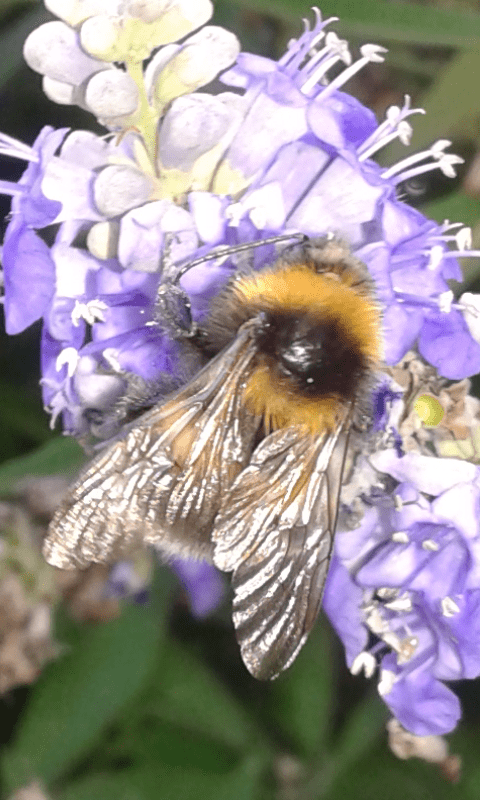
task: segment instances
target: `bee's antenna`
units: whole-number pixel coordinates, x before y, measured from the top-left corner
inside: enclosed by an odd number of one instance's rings
[[[300,233],[295,233],[291,234],[286,234],[245,243],[238,245],[221,247],[214,250],[206,255],[200,257],[186,264],[178,270],[172,283],[177,285],[183,275],[194,267],[207,261],[228,256],[235,253],[259,247],[260,246],[272,244],[288,240],[297,240],[302,243],[309,238],[306,234]]]
[[[197,333],[197,326],[192,322],[191,313],[191,303],[185,291],[179,286],[179,282],[183,275],[194,267],[207,261],[228,256],[232,254],[265,245],[286,241],[292,241],[305,242],[309,237],[301,232],[291,234],[285,234],[232,246],[219,247],[211,252],[192,261],[179,268],[175,275],[161,282],[157,291],[153,324],[159,324],[164,329],[171,331],[172,337],[178,339],[193,338]]]

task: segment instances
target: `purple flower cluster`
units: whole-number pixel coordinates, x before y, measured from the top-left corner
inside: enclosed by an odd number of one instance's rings
[[[480,371],[480,338],[473,305],[455,301],[447,281],[462,279],[457,257],[469,252],[468,234],[462,226],[438,225],[397,198],[396,184],[437,167],[450,176],[460,159],[447,153],[445,140],[385,170],[371,156],[395,138],[409,143],[411,106],[391,107],[380,125],[371,111],[341,89],[366,63],[383,61],[384,48],[366,44],[353,62],[346,42],[330,32],[320,14],[278,62],[241,52],[234,35],[220,28],[203,26],[212,11],[208,0],[174,0],[156,11],[132,0],[76,4],[68,14],[56,0],[47,4],[62,19],[42,26],[28,38],[24,52],[29,64],[44,76],[44,91],[57,102],[75,103],[95,114],[108,130],[108,135],[44,128],[31,148],[2,135],[0,152],[29,162],[18,184],[0,183],[0,191],[12,195],[12,217],[5,236],[3,256],[6,328],[13,335],[42,318],[42,381],[44,401],[54,423],[60,416],[65,432],[82,437],[89,431],[89,410],[108,410],[121,397],[132,374],[149,383],[168,376],[179,383],[188,376],[179,345],[158,322],[157,290],[187,263],[223,247],[288,233],[340,235],[370,270],[383,311],[386,401],[377,452],[361,458],[342,502],[347,530],[339,533],[324,606],[344,643],[350,668],[372,674],[380,662],[379,692],[405,728],[421,735],[452,730],[460,714],[457,698],[441,681],[480,675],[479,574],[478,469],[467,461],[445,457],[439,431],[414,434],[399,420],[413,419],[415,397],[408,399],[393,368],[412,350],[439,382],[430,393],[437,398],[446,380],[461,380]],[[199,263],[180,278],[195,320],[201,320],[212,300],[238,265],[238,256],[222,256]],[[273,258],[275,248],[265,245],[248,254],[256,269]],[[475,414],[465,400],[462,417],[467,439],[476,425]],[[197,90],[218,75],[227,90],[217,94]],[[345,66],[332,81],[328,73],[339,62]]]
[[[353,673],[363,670],[371,676],[380,661],[379,692],[395,716],[405,728],[419,735],[440,734],[454,728],[461,714],[457,696],[441,682],[480,675],[480,575],[478,522],[480,509],[480,470],[469,462],[452,459],[435,459],[414,452],[399,458],[391,449],[372,455],[370,462],[377,471],[398,481],[393,493],[370,497],[360,526],[353,531],[337,533],[335,559],[330,570],[324,603],[325,609],[345,645],[347,662]]]

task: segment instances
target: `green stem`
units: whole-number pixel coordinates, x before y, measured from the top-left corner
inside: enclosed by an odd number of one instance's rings
[[[149,103],[145,88],[142,62],[136,62],[130,61],[126,62],[127,72],[134,81],[138,88],[139,94],[139,109],[132,117],[135,126],[140,132],[148,154],[154,168],[156,160],[157,126],[158,120],[158,112]]]

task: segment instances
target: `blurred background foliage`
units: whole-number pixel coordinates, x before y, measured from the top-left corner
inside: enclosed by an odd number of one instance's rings
[[[250,677],[242,665],[232,631],[228,604],[206,621],[191,618],[182,591],[166,568],[156,569],[148,604],[107,602],[99,590],[105,575],[63,581],[43,564],[37,550],[49,508],[28,496],[24,477],[73,474],[83,459],[76,443],[51,432],[39,398],[38,327],[12,338],[1,334],[0,363],[0,522],[5,530],[0,577],[0,619],[22,617],[19,593],[57,608],[51,645],[32,655],[23,672],[0,658],[1,797],[23,800],[193,800],[199,796],[215,800],[350,800],[410,800],[477,799],[480,795],[480,687],[478,681],[458,686],[464,708],[464,720],[451,738],[451,748],[463,761],[462,777],[456,785],[440,768],[416,761],[400,762],[388,750],[385,731],[387,712],[366,681],[348,675],[341,648],[323,618],[293,667],[274,683],[260,684]],[[322,0],[322,15],[340,17],[335,30],[350,41],[353,52],[366,40],[389,47],[386,63],[367,67],[346,88],[382,117],[386,108],[407,94],[428,113],[414,118],[413,152],[439,138],[449,138],[466,163],[455,181],[431,174],[401,187],[405,199],[439,221],[449,219],[473,226],[474,246],[480,247],[480,0]],[[22,44],[28,32],[50,17],[39,1],[0,0],[0,129],[31,144],[43,124],[95,129],[95,121],[78,109],[53,105],[41,92],[40,79],[22,63]],[[236,31],[244,49],[277,58],[311,12],[306,0],[216,0],[215,22]],[[24,167],[5,158],[0,165],[1,178],[18,179]],[[478,261],[464,264],[469,290],[479,290]],[[387,164],[406,152],[394,147],[381,155]],[[55,490],[40,482],[41,490],[54,504]],[[0,621],[0,649],[6,643],[5,625]],[[0,218],[8,214],[9,203],[3,202]],[[1,590],[8,580],[10,593]]]

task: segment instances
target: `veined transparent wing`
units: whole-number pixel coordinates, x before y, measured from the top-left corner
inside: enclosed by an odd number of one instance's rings
[[[232,571],[233,599],[233,619],[244,662],[253,676],[264,679],[275,677],[293,661],[305,641],[318,613],[332,551],[350,416],[346,413],[345,418],[334,432],[315,438],[299,427],[276,431],[261,442],[254,452],[249,464],[239,476],[225,496],[213,529],[214,563],[220,570]]]
[[[168,554],[203,557],[212,556],[211,531],[221,500],[237,476],[250,460],[259,420],[246,411],[241,402],[244,379],[255,354],[252,321],[245,324],[232,344],[208,364],[192,381],[136,421],[125,436],[96,458],[74,484],[54,516],[44,546],[44,555],[50,564],[65,569],[86,566],[93,562],[115,561],[123,557],[141,542],[156,544]]]

